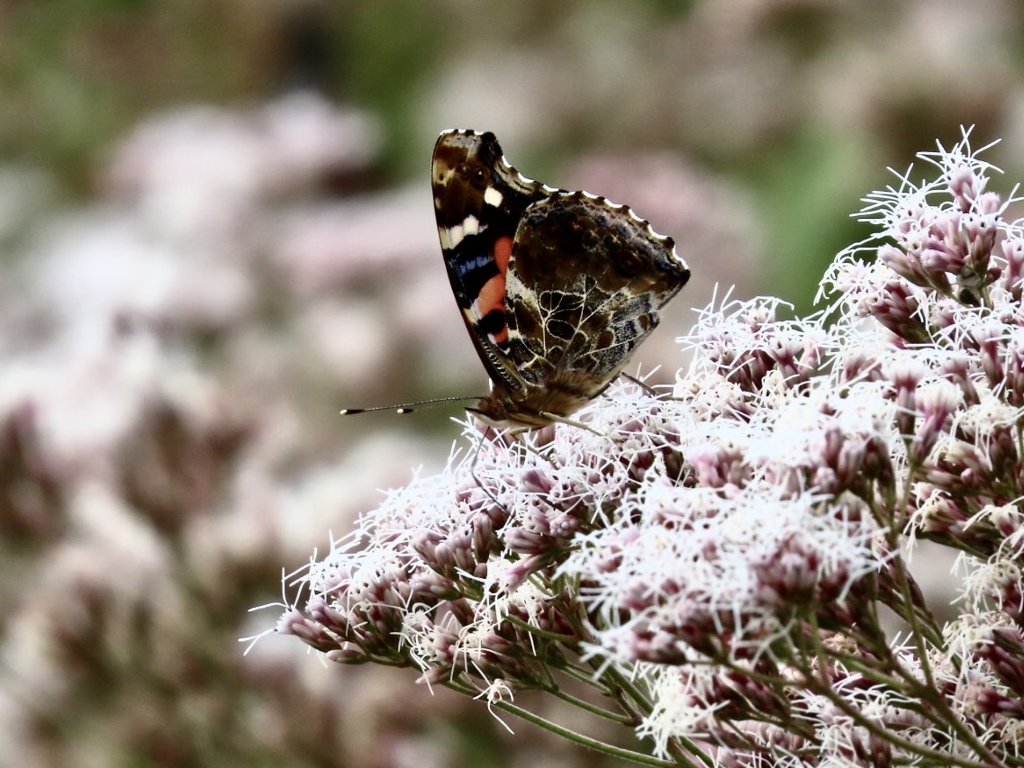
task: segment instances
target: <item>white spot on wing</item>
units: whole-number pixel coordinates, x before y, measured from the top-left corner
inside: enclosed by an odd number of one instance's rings
[[[493,207],[499,207],[503,200],[503,195],[496,187],[488,187],[485,191],[483,199],[484,199],[484,203]]]
[[[465,235],[464,230],[462,225],[456,225],[447,230],[448,249],[455,249],[463,239]]]
[[[443,249],[448,250],[456,248],[467,236],[476,235],[481,231],[480,222],[475,216],[469,215],[464,219],[462,223],[454,226],[447,229],[439,228],[440,237]]]

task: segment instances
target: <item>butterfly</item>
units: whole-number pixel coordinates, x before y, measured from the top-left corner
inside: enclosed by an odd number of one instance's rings
[[[659,323],[659,310],[687,284],[690,274],[687,264],[676,254],[673,239],[659,235],[629,208],[587,193],[554,188],[523,176],[506,160],[494,133],[447,129],[438,138],[433,151],[431,174],[437,228],[450,283],[470,336],[490,379],[490,393],[467,410],[491,426],[523,431],[570,420],[571,414],[602,393],[619,374],[633,352]]]

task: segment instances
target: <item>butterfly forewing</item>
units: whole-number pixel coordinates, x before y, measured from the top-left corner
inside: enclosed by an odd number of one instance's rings
[[[552,190],[519,174],[504,161],[500,146],[493,134],[468,131],[446,131],[437,139],[432,160],[432,182],[436,219],[449,280],[470,335],[492,380],[500,380],[512,388],[521,388],[520,378],[507,359],[508,341],[506,307],[506,272],[516,229],[526,208],[533,202],[547,196]]]

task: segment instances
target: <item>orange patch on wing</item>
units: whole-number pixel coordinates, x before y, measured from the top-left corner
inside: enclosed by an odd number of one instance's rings
[[[496,265],[502,275],[506,273],[511,254],[513,241],[511,237],[500,237],[495,243],[494,250],[494,257]]]
[[[488,280],[481,290],[475,302],[479,316],[483,318],[492,311],[504,311],[505,287],[505,280],[504,275],[497,275]]]
[[[502,237],[495,242],[493,254],[499,273],[488,280],[481,289],[473,304],[473,308],[477,318],[481,319],[493,312],[501,312],[503,317],[505,310],[506,282],[505,277],[510,259],[512,246],[512,237]],[[507,325],[503,325],[497,332],[489,334],[491,341],[498,345],[504,345],[508,339],[508,330]]]

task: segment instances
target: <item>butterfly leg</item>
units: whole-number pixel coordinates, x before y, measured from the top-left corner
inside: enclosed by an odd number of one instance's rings
[[[622,371],[619,375],[635,384],[643,390],[647,394],[652,397],[658,398],[657,392],[643,380]]]
[[[549,419],[554,423],[559,423],[575,427],[579,429],[585,430],[601,437],[602,433],[583,423],[575,420],[552,413],[543,412],[540,414]]]

